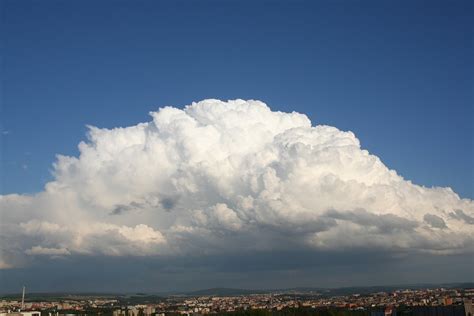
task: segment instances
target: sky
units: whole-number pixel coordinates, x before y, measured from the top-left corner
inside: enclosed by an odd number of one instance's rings
[[[102,289],[159,291],[237,285],[241,287],[332,286],[465,280],[472,273],[474,172],[473,1],[26,1],[0,0],[2,50],[0,204],[2,243],[0,249],[0,291],[15,291],[25,282],[38,291]],[[352,232],[355,244],[348,244],[339,236],[346,231]],[[395,273],[385,274],[387,265]]]

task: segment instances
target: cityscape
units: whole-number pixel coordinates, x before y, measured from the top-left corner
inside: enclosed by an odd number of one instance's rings
[[[26,300],[14,295],[3,296],[0,300],[0,316],[108,315],[119,316],[138,316],[205,315],[209,314],[230,315],[347,315],[394,316],[398,315],[441,316],[473,316],[474,285],[470,284],[463,284],[452,287],[437,287],[399,288],[395,290],[385,290],[381,287],[379,291],[371,292],[372,288],[330,289],[301,289],[266,291],[257,291],[230,289],[211,289],[184,294],[152,295],[141,293],[125,295],[102,294],[34,294]]]
[[[474,316],[474,0],[10,0],[0,0],[0,316]]]

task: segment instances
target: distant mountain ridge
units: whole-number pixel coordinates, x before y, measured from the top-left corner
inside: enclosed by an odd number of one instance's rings
[[[419,284],[376,286],[354,287],[329,288],[311,287],[300,287],[276,289],[262,289],[258,290],[231,288],[214,288],[178,293],[177,294],[188,296],[223,296],[259,294],[270,293],[279,294],[283,293],[292,294],[305,294],[318,293],[324,296],[351,295],[352,294],[367,294],[379,292],[390,292],[402,289],[413,289],[434,288],[438,288],[442,287],[447,288],[474,288],[474,282],[465,282],[463,283],[451,283],[429,284]]]
[[[242,295],[259,294],[268,293],[268,291],[262,290],[243,289],[233,288],[208,288],[210,289],[205,289],[188,292],[182,293],[183,295],[190,296],[215,296],[236,295]]]
[[[26,299],[29,301],[40,300],[53,300],[59,298],[92,297],[112,297],[125,299],[150,300],[158,299],[170,296],[233,296],[270,293],[277,294],[298,294],[302,295],[309,294],[318,294],[322,296],[333,296],[357,294],[367,294],[379,292],[390,292],[403,289],[444,288],[474,288],[474,282],[461,282],[457,283],[421,284],[391,285],[377,286],[342,287],[338,288],[304,287],[273,289],[246,289],[219,287],[192,291],[180,291],[158,292],[143,293],[133,292],[128,293],[94,292],[87,291],[46,293],[34,293],[36,292],[27,293]],[[12,299],[21,297],[21,293],[0,294],[0,298]]]

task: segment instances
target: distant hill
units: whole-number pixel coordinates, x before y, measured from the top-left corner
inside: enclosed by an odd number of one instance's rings
[[[206,289],[194,291],[183,293],[184,295],[191,296],[225,296],[242,295],[259,294],[268,293],[268,291],[262,290],[250,290],[246,289],[224,288],[209,288],[211,289]]]
[[[184,292],[140,293],[99,293],[95,292],[57,293],[27,293],[26,301],[51,301],[61,299],[72,299],[88,297],[105,297],[116,298],[123,302],[142,302],[146,303],[159,301],[168,296],[232,296],[271,293],[278,294],[305,295],[312,295],[317,294],[325,297],[358,294],[367,294],[379,292],[391,292],[402,289],[445,288],[474,288],[474,282],[466,282],[463,283],[416,284],[356,287],[328,288],[312,287],[302,287],[275,289],[261,289],[257,290],[249,289],[227,288],[213,288]],[[7,294],[0,295],[0,299],[21,299],[21,293]]]
[[[381,292],[392,292],[397,290],[410,289],[414,290],[418,289],[435,288],[474,288],[474,282],[468,282],[466,283],[428,284],[416,284],[398,285],[378,286],[356,287],[349,287],[329,289],[323,293],[326,296],[339,296],[355,294],[367,294]]]
[[[367,294],[379,292],[391,292],[402,289],[412,289],[435,288],[474,288],[474,282],[468,282],[466,283],[429,284],[396,285],[380,286],[354,287],[330,288],[308,287],[285,288],[281,289],[270,289],[256,290],[248,289],[226,288],[213,288],[194,291],[181,293],[180,294],[188,296],[231,296],[257,294],[271,293],[278,294],[314,294],[318,293],[322,296],[338,296],[356,294]]]

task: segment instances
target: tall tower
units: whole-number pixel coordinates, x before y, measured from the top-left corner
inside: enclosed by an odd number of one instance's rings
[[[22,310],[24,310],[24,306],[25,290],[25,286],[23,286],[22,294],[21,309]]]

